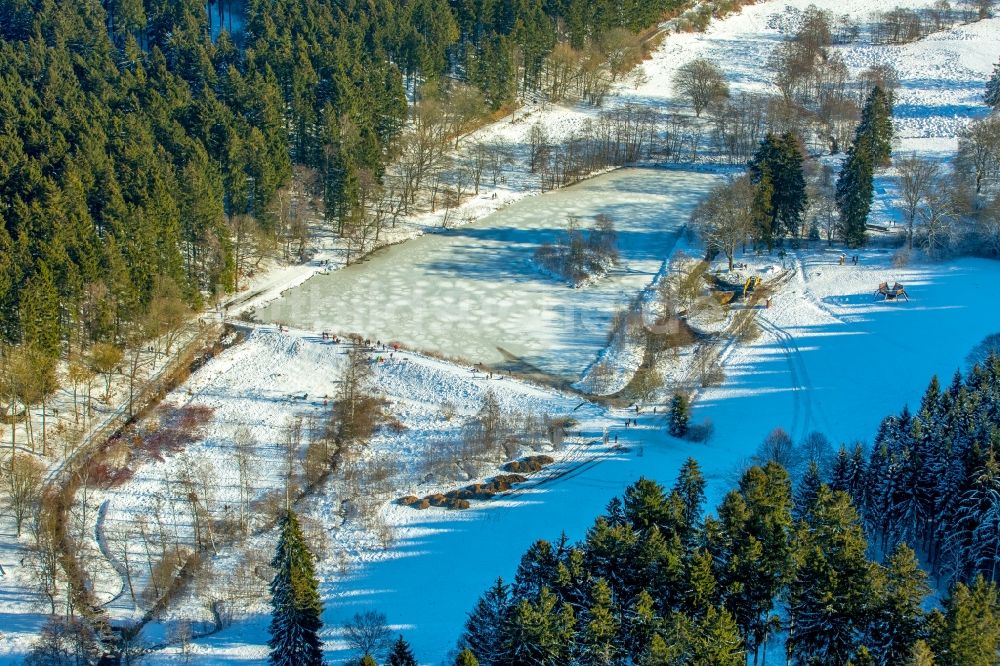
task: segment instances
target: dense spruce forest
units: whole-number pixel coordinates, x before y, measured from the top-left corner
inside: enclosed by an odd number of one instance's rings
[[[136,334],[137,326],[155,298],[179,298],[196,307],[214,294],[234,290],[248,236],[274,237],[281,222],[276,196],[289,183],[294,164],[311,168],[328,217],[341,227],[357,213],[364,183],[378,180],[396,154],[411,99],[470,91],[483,115],[536,88],[543,59],[559,43],[582,50],[617,30],[635,31],[651,24],[680,1],[505,0],[481,2],[434,0],[250,0],[245,3],[167,0],[0,0],[0,219],[0,339],[28,342],[51,356],[98,341],[120,342]]]
[[[996,585],[1000,570],[1000,359],[994,354],[943,390],[934,378],[915,415],[905,410],[884,420],[868,459],[860,445],[833,453],[818,436],[798,447],[781,431],[771,434],[754,462],[710,516],[704,518],[705,480],[696,461],[689,458],[671,489],[642,478],[611,502],[580,543],[536,541],[523,556],[511,585],[499,580],[482,596],[470,614],[460,647],[469,650],[481,666],[517,664],[612,664],[733,666],[762,661],[769,638],[778,636],[785,647],[769,647],[795,665],[993,666],[1000,650],[1000,602]],[[934,588],[941,590],[941,600],[930,598]]]

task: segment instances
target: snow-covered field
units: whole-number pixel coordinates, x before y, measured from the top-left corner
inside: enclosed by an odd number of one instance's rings
[[[658,169],[624,169],[539,197],[522,200],[473,224],[432,234],[380,251],[366,261],[313,279],[256,313],[261,320],[309,330],[356,333],[373,340],[398,341],[409,347],[496,366],[524,362],[574,382],[605,345],[613,316],[656,278],[696,203],[721,176],[709,173]],[[585,287],[573,288],[557,277],[543,274],[532,259],[537,248],[565,232],[569,216],[577,216],[579,229],[587,231],[601,214],[611,217],[616,230],[621,261],[608,275]]]
[[[698,459],[707,475],[710,506],[731,486],[733,473],[772,428],[784,427],[797,441],[813,430],[825,433],[834,443],[871,439],[882,416],[918,401],[932,373],[949,378],[973,345],[1000,327],[1000,320],[982,316],[983,295],[1000,277],[1000,263],[968,259],[945,265],[921,265],[893,270],[887,253],[862,252],[859,265],[838,266],[837,253],[801,252],[794,278],[767,309],[758,311],[764,334],[755,344],[737,347],[728,359],[726,384],[703,392],[692,414],[695,421],[711,417],[716,433],[708,444],[685,443],[665,436],[662,417],[645,410],[637,427],[623,428],[624,419],[635,412],[608,411],[589,405],[577,412],[585,441],[599,439],[605,424],[627,450],[614,451],[595,445],[567,449],[574,472],[528,488],[503,501],[477,505],[467,513],[432,509],[420,512],[386,503],[383,517],[396,528],[399,541],[390,551],[352,539],[337,546],[348,546],[353,565],[346,574],[336,574],[337,561],[323,561],[327,657],[334,664],[350,658],[339,641],[337,627],[359,610],[383,610],[396,629],[405,633],[423,663],[441,663],[460,633],[463,619],[479,595],[498,574],[510,579],[521,553],[535,538],[581,537],[606,502],[641,475],[669,482],[688,455]],[[275,391],[325,390],[324,377],[335,364],[336,348],[290,335],[259,334],[239,356],[240,370],[208,367],[206,379],[196,384],[194,400],[219,405],[217,413],[280,421],[296,404],[265,393],[259,398],[267,412],[250,411],[246,397],[227,400],[226,391],[245,392],[259,362],[285,370],[265,373]],[[464,368],[412,355],[407,365],[379,367],[379,382],[391,396],[418,389],[409,413],[432,412],[438,394],[472,405],[483,384],[501,388],[508,406],[570,411],[578,402],[506,380],[488,381]],[[199,653],[219,659],[264,659],[267,617],[261,613],[198,643]],[[903,282],[912,301],[891,303],[873,301],[873,289],[883,280]],[[329,503],[316,505],[316,514],[332,525],[340,523]],[[426,440],[419,425],[405,439],[415,444]],[[113,501],[135,502],[120,496]]]

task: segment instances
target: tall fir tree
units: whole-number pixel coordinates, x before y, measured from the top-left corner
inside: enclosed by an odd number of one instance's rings
[[[875,85],[867,97],[863,108],[858,130],[862,134],[870,137],[872,156],[876,167],[884,167],[890,164],[892,142],[893,138],[892,109],[892,101],[890,96],[882,87]]]
[[[680,498],[682,504],[681,539],[688,553],[692,552],[698,544],[699,539],[703,505],[705,500],[705,490],[706,482],[699,465],[695,459],[689,457],[682,466],[672,492]]]
[[[933,653],[928,643],[922,639],[918,639],[915,643],[909,657],[909,661],[905,662],[907,666],[937,666]]]
[[[858,248],[864,246],[867,237],[866,230],[867,221],[874,195],[873,181],[875,162],[870,136],[858,132],[848,152],[836,184],[836,202],[840,216],[839,223],[840,234],[849,248]]]
[[[987,582],[979,576],[970,587],[962,583],[957,583],[944,603],[944,613],[933,611],[929,623],[929,642],[939,666],[995,666],[1000,646],[1000,601],[996,584]]]
[[[805,473],[797,485],[794,498],[793,517],[797,520],[809,520],[813,512],[820,488],[823,484],[818,465],[815,461],[811,461]]]
[[[321,616],[323,608],[319,595],[313,557],[308,549],[296,515],[290,509],[282,520],[280,536],[271,565],[276,572],[270,586],[272,598],[272,616],[269,629],[271,639],[267,642],[270,648],[269,663],[273,666],[320,666],[323,662],[322,644],[318,634],[322,624]]]
[[[762,237],[757,240],[771,249],[775,240],[787,234],[798,238],[808,201],[803,166],[804,158],[798,141],[792,133],[786,132],[779,136],[769,132],[759,146],[748,166],[752,180],[757,188],[758,201],[754,204],[755,218],[758,213],[766,218],[757,224],[763,226]]]
[[[44,261],[38,261],[36,274],[29,279],[22,292],[20,319],[25,341],[39,350],[52,357],[59,357],[61,336],[59,295],[50,270]]]
[[[889,165],[893,135],[891,99],[880,86],[875,86],[868,95],[854,139],[843,164],[836,188],[836,201],[840,215],[840,233],[849,247],[856,248],[863,246],[866,240],[866,225],[874,195],[873,179],[876,168]]]
[[[479,666],[479,662],[473,652],[469,649],[465,647],[456,657],[454,666]]]
[[[854,657],[857,646],[854,639],[865,630],[872,579],[871,566],[865,555],[867,547],[856,512],[847,494],[820,487],[811,518],[799,531],[800,562],[789,588],[789,626],[788,650],[794,664],[804,666],[815,664],[844,664]]]
[[[401,634],[393,644],[387,660],[385,666],[417,666],[417,662],[407,641],[406,641]]]
[[[611,590],[603,579],[599,578],[592,583],[590,594],[590,603],[581,619],[583,628],[578,653],[579,663],[586,666],[609,666],[620,662],[621,645],[619,639],[619,623],[613,610]]]
[[[668,430],[669,434],[674,437],[681,438],[686,435],[688,429],[689,413],[689,406],[688,399],[685,394],[679,392],[674,394],[670,406]]]
[[[504,584],[503,579],[499,578],[479,599],[466,621],[462,642],[475,656],[482,666],[499,666],[505,662],[507,653],[503,633],[508,620],[511,604],[508,586]]]
[[[1000,59],[994,66],[992,74],[986,84],[984,94],[984,100],[987,105],[994,108],[1000,106]]]
[[[547,588],[542,588],[535,599],[523,599],[512,610],[506,633],[508,654],[513,663],[543,666],[553,666],[569,663],[573,654],[576,619],[572,609],[566,602],[560,603],[557,597]]]
[[[863,642],[869,647],[876,664],[904,664],[912,654],[923,629],[925,615],[922,606],[930,590],[926,582],[926,573],[921,570],[914,551],[902,543],[888,557],[883,567],[877,568],[876,583],[872,592],[875,600],[870,611],[870,624]]]

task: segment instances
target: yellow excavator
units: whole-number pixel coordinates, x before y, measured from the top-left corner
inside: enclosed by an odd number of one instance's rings
[[[761,283],[761,278],[755,275],[748,278],[744,284],[743,289],[743,298],[745,299],[749,293],[752,293]]]

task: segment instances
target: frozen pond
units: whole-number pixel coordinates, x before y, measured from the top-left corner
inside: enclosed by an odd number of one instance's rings
[[[653,280],[676,241],[693,207],[722,176],[698,172],[649,169],[622,169],[546,195],[527,198],[468,226],[432,234],[380,251],[366,261],[327,275],[318,275],[256,313],[261,320],[310,330],[360,334],[373,340],[398,341],[410,347],[492,365],[525,363],[574,381],[604,347],[614,313]],[[581,228],[588,229],[598,214],[610,215],[618,232],[619,265],[604,279],[579,289],[539,272],[531,259],[538,245],[556,240],[571,215],[578,216]]]

